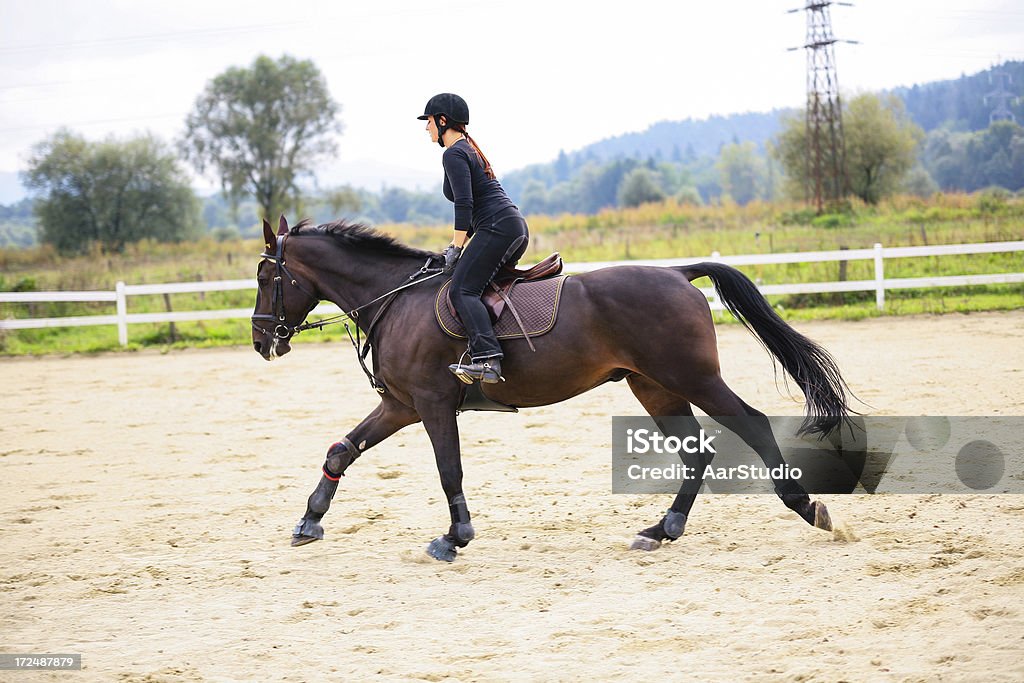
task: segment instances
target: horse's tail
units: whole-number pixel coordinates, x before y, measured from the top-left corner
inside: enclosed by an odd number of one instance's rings
[[[812,433],[827,434],[849,419],[850,409],[847,396],[848,388],[834,359],[825,349],[789,326],[775,311],[759,291],[754,283],[741,272],[725,264],[704,262],[676,268],[690,280],[705,276],[711,280],[722,303],[763,345],[797,383],[806,399],[807,416],[800,427],[800,433]]]

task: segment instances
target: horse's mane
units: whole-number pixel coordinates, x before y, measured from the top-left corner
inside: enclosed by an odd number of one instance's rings
[[[351,223],[343,219],[314,226],[311,219],[304,219],[289,229],[289,235],[327,235],[343,246],[386,254],[401,256],[411,256],[423,259],[439,256],[438,254],[406,245],[389,236],[361,223]]]

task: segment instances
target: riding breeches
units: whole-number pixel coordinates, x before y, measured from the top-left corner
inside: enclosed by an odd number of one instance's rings
[[[455,267],[450,290],[452,302],[467,331],[472,361],[503,357],[503,352],[495,334],[487,309],[480,299],[488,283],[503,265],[514,266],[524,253],[528,244],[528,229],[526,221],[515,208],[500,213],[485,225],[476,228]]]

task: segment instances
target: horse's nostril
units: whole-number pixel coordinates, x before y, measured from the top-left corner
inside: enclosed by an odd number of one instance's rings
[[[261,342],[257,341],[256,340],[253,344],[254,348],[257,353],[261,353],[262,351],[262,346]]]

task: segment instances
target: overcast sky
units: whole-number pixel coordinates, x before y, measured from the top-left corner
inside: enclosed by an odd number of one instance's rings
[[[731,2],[558,0],[476,1],[410,0],[272,2],[261,0],[180,0],[157,2],[134,0],[0,0],[0,173],[22,170],[30,146],[63,125],[94,139],[149,130],[170,141],[181,133],[184,117],[206,83],[229,66],[250,64],[259,53],[312,59],[325,75],[332,95],[342,105],[338,160],[324,168],[324,180],[379,188],[381,181],[431,189],[440,181],[440,148],[430,143],[417,117],[429,96],[442,91],[458,92],[470,102],[472,133],[500,173],[554,157],[606,137],[645,128],[653,122],[801,105],[805,94],[805,53],[785,51],[804,42],[805,13],[786,14],[800,3],[781,0],[735,0]],[[999,59],[1024,59],[1024,4],[1009,0],[861,0],[853,7],[832,7],[835,35],[863,43],[836,47],[839,83],[847,93],[955,77],[987,68]]]

